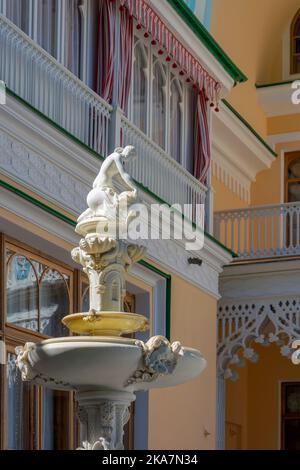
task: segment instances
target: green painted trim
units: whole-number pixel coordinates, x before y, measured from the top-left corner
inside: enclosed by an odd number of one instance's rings
[[[247,76],[237,67],[225,52],[206,29],[195,15],[187,5],[181,0],[167,0],[170,5],[175,9],[178,14],[185,22],[196,35],[213,56],[215,57],[222,66],[235,82],[244,82],[248,80]]]
[[[79,145],[95,157],[101,161],[105,158],[92,149],[86,144],[58,124],[53,120],[33,106],[27,101],[22,98],[6,86],[6,92],[18,101],[27,107],[33,112],[43,119],[45,120],[59,131]]]
[[[0,186],[19,196],[24,199],[45,211],[46,212],[59,219],[74,227],[76,226],[76,221],[73,220],[47,205],[31,196],[19,189],[2,180],[0,180]]]
[[[264,146],[274,157],[275,157],[279,156],[277,154],[257,132],[246,120],[227,100],[223,99],[222,100],[222,101],[231,112],[247,127],[250,131]]]
[[[263,84],[255,84],[255,86],[257,89],[269,87],[280,86],[293,83],[294,81],[299,80],[300,80],[299,77],[297,80],[296,78],[293,80],[289,80],[280,82],[276,82]]]
[[[212,235],[206,232],[205,233],[205,237],[209,239],[221,248],[226,251],[234,258],[238,258],[238,254],[234,252],[218,240]]]
[[[164,272],[158,268],[154,266],[148,262],[144,260],[140,260],[139,263],[141,265],[165,278],[166,282],[166,323],[165,321],[166,327],[166,336],[169,341],[171,340],[171,298],[172,280],[172,276]]]

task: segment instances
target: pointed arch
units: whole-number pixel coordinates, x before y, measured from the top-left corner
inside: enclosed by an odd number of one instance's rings
[[[182,107],[183,92],[182,88],[182,84],[174,75],[171,80],[170,91],[170,154],[178,163],[182,163],[182,128],[183,124]]]
[[[166,79],[167,81],[166,72],[163,66],[159,60],[155,60],[153,66],[152,110],[152,139],[159,145],[165,150],[166,144]]]
[[[147,122],[148,100],[148,74],[147,72],[148,60],[146,47],[143,45],[141,41],[137,41],[135,45],[134,52],[133,77],[132,102],[132,119],[134,124],[146,134],[147,130]]]
[[[295,15],[292,21],[290,31],[290,73],[293,74],[300,73],[300,8]]]

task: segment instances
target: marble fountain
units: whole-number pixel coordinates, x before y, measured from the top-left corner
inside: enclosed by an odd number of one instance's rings
[[[135,148],[128,146],[124,149],[118,148],[104,160],[99,173],[87,198],[88,209],[78,218],[76,232],[82,237],[78,246],[72,250],[72,258],[82,266],[89,279],[90,291],[90,311],[68,315],[62,321],[76,335],[45,340],[37,344],[31,342],[16,348],[18,365],[24,381],[30,381],[48,388],[75,391],[81,430],[81,449],[92,450],[122,450],[124,427],[130,417],[129,408],[137,392],[162,387],[169,387],[184,383],[198,376],[206,366],[206,361],[199,351],[183,346],[178,342],[170,343],[164,336],[154,336],[146,342],[126,337],[149,328],[148,320],[143,315],[123,312],[123,301],[125,294],[125,276],[131,265],[145,256],[145,248],[133,242],[124,235],[129,224],[137,216],[133,206],[138,200],[138,191],[132,179],[124,170],[123,165],[125,161],[136,157]],[[117,190],[116,179],[121,180],[124,191]]]

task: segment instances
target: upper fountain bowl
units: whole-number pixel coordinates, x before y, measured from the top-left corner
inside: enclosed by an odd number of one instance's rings
[[[118,336],[130,334],[140,331],[143,332],[149,330],[149,324],[147,318],[139,314],[122,312],[102,312],[96,313],[94,310],[87,313],[78,313],[69,315],[63,318],[62,322],[72,333],[84,334],[94,336]]]

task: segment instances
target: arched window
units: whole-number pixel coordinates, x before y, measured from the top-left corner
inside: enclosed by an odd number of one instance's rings
[[[182,137],[182,111],[181,107],[182,103],[182,90],[178,81],[174,77],[171,82],[170,109],[170,154],[177,162],[181,163],[181,159]]]
[[[290,56],[290,65],[291,71],[290,69],[291,74],[293,74],[300,73],[300,11],[299,9],[293,20],[291,26],[291,33]]]
[[[147,78],[146,74],[147,60],[146,53],[144,47],[138,42],[135,48],[134,63],[134,69],[133,92],[133,106],[132,115],[134,124],[145,133],[147,129]]]
[[[152,139],[163,148],[165,148],[166,136],[166,95],[165,91],[166,83],[166,79],[165,72],[162,66],[157,60],[154,65],[153,74],[153,95],[152,123]]]
[[[286,202],[293,202],[300,201],[300,156],[299,152],[292,152],[287,154],[286,155]]]

